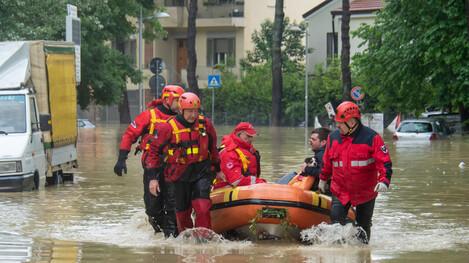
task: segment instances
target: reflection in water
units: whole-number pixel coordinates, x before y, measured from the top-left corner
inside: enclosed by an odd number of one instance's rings
[[[469,138],[460,137],[428,143],[393,144],[387,134],[384,139],[389,143],[394,166],[394,177],[391,191],[379,196],[376,205],[370,246],[350,245],[307,245],[295,243],[227,241],[193,244],[175,239],[164,239],[162,234],[153,234],[145,216],[142,198],[142,174],[139,156],[129,155],[128,174],[118,177],[114,175],[112,169],[117,157],[119,137],[125,126],[107,125],[79,131],[79,172],[73,185],[50,187],[43,191],[19,193],[0,193],[0,236],[0,261],[85,262],[292,262],[407,262],[417,259],[424,262],[440,262],[441,257],[464,262],[469,256],[469,177],[469,173],[458,166],[461,161],[469,162]],[[255,145],[262,153],[262,173],[270,182],[299,167],[305,157],[304,151],[304,130],[295,128],[275,128],[259,127],[260,136],[256,138]],[[217,127],[219,136],[230,132],[233,127]]]

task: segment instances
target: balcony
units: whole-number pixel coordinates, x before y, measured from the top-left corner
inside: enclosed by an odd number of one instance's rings
[[[206,0],[202,1],[199,1],[198,12],[196,23],[197,27],[244,27],[244,1],[236,0]],[[188,17],[187,8],[183,6],[166,6],[166,12],[170,14],[171,17],[160,20],[161,23],[164,28],[176,28],[187,27],[187,19]]]

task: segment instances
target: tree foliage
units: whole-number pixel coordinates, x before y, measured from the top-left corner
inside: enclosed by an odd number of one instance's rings
[[[379,108],[404,112],[422,111],[428,105],[442,106],[448,108],[458,107],[463,111],[469,107],[469,52],[468,27],[464,9],[464,1],[454,0],[418,0],[416,1],[388,1],[383,11],[378,14],[376,22],[373,26],[364,25],[354,34],[365,40],[362,44],[367,45],[365,51],[355,56],[353,66],[357,76],[356,80],[366,88],[368,94],[377,98]]]
[[[306,28],[304,23],[299,24],[291,23],[290,22],[288,17],[286,17],[283,22],[284,31],[282,37],[282,62],[285,64],[292,64],[299,70],[303,69],[301,64],[304,60],[304,47],[302,43],[302,39]],[[251,37],[252,41],[254,44],[254,50],[246,52],[246,58],[241,61],[241,65],[244,70],[248,70],[253,66],[267,63],[271,61],[272,47],[272,37],[273,23],[269,20],[265,20],[260,26],[260,30],[255,30]]]
[[[215,90],[215,110],[217,123],[235,124],[240,121],[248,121],[258,124],[266,125],[270,124],[272,96],[271,53],[272,22],[266,20],[261,26],[259,30],[254,32],[252,38],[255,47],[253,51],[248,51],[246,58],[243,62],[243,69],[242,76],[239,80],[232,72],[232,68],[228,65],[222,66],[221,71],[223,87]],[[294,30],[296,25],[290,24],[287,17],[284,22],[285,29],[282,42],[283,68],[283,85],[284,89],[282,101],[284,125],[297,125],[304,120],[304,64],[302,64],[304,57],[304,47],[301,41],[304,35],[304,24],[298,26],[303,30]],[[318,65],[314,76],[309,78],[309,99],[310,123],[314,120],[314,115],[325,114],[324,104],[330,101],[334,102],[340,99],[341,93],[340,63],[334,59],[327,68]],[[212,90],[207,89],[203,90],[204,108],[210,113]]]
[[[120,39],[126,39],[137,30],[130,17],[138,17],[140,8],[143,7],[147,16],[156,9],[152,0],[141,0],[137,1],[121,0],[96,1],[92,0],[62,0],[46,1],[24,0],[11,1],[7,0],[0,0],[0,41],[44,39],[49,40],[65,40],[65,29],[66,3],[77,5],[78,13],[81,20],[81,74],[82,80],[78,90],[78,100],[81,107],[86,108],[91,101],[104,105],[118,103],[126,87],[126,83],[129,78],[134,84],[140,80],[141,75],[132,64],[131,59],[120,52],[112,48],[111,42]],[[146,22],[145,35],[146,40],[161,35],[158,21],[154,20]]]

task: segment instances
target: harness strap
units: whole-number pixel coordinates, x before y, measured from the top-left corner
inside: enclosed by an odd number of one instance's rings
[[[239,156],[241,160],[243,169],[243,175],[245,175],[248,171],[248,166],[250,162],[247,158],[245,154],[239,148],[235,148],[235,150]]]

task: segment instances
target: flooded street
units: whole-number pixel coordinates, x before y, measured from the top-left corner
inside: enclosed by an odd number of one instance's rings
[[[391,191],[378,197],[373,220],[371,244],[365,247],[357,246],[303,245],[296,243],[226,241],[201,245],[192,244],[178,239],[165,240],[162,234],[154,235],[150,226],[146,221],[143,205],[142,172],[139,156],[129,155],[127,174],[120,178],[113,174],[121,133],[125,127],[116,125],[98,125],[97,129],[83,129],[79,131],[79,170],[74,183],[46,188],[39,191],[18,193],[0,193],[0,262],[211,262],[442,262],[467,262],[469,258],[469,165],[469,137],[457,136],[449,140],[420,143],[392,143],[389,133],[385,135],[385,141],[390,147],[394,171]],[[261,128],[260,135],[254,143],[262,154],[262,175],[270,182],[291,171],[296,170],[305,157],[303,128]],[[217,127],[218,136],[228,133],[232,127]],[[462,169],[457,166],[464,159],[467,168]]]

